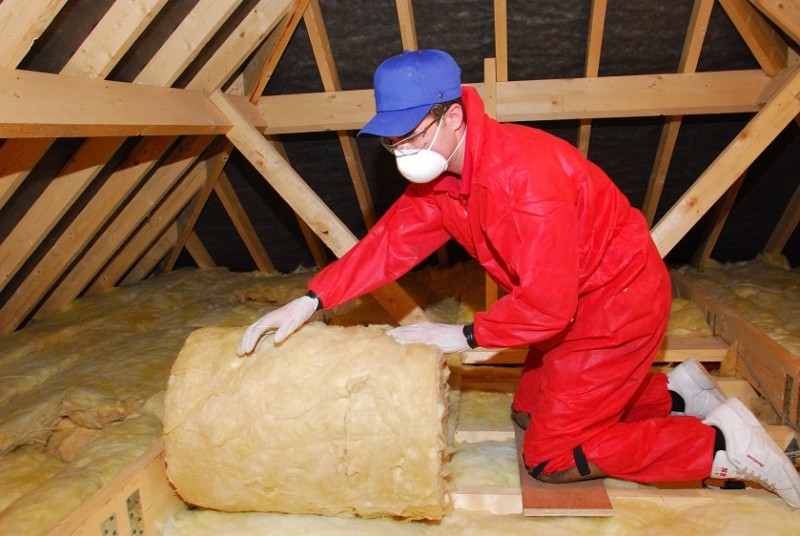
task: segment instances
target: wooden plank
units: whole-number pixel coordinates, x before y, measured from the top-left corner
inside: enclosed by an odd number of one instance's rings
[[[655,362],[662,363],[678,363],[690,358],[695,358],[702,362],[721,362],[727,354],[728,346],[717,338],[713,337],[666,336],[655,358]],[[485,349],[479,348],[459,354],[462,364],[490,364],[494,365],[523,364],[528,352],[528,348],[502,349]]]
[[[112,156],[122,145],[124,138],[88,139],[57,176],[58,180],[52,181],[0,246],[0,289],[4,286],[20,267],[25,258],[41,243],[60,218],[103,168]],[[140,104],[148,107],[149,113],[158,112],[160,104],[154,107],[152,92],[158,92],[164,98],[175,90],[146,86],[79,79],[74,77],[61,77],[55,85],[76,95],[82,91],[68,84],[90,84],[102,88],[111,84],[128,92],[145,92],[151,95]],[[174,55],[179,58],[194,58],[199,51],[183,50],[172,43],[183,42],[183,34],[197,28],[198,16],[190,21],[184,20],[177,31],[170,36],[164,47],[176,49]],[[155,84],[168,83],[181,73],[167,72],[154,73],[146,68],[134,82]],[[141,145],[128,157],[136,162],[153,156],[149,153],[149,144]],[[155,142],[163,145],[162,151],[152,150],[158,156],[171,146],[174,139],[160,139]],[[184,92],[193,95],[198,99],[197,105],[204,106],[209,104],[205,94],[198,92]],[[192,104],[186,102],[177,107],[190,106],[179,112],[189,117],[195,114]],[[23,318],[16,316],[2,320],[4,325],[18,324]],[[83,105],[97,113],[99,107],[94,98]],[[111,192],[111,198],[119,202],[124,199],[125,191]],[[86,244],[99,229],[99,224],[84,236]],[[121,108],[117,99],[113,97],[109,104],[111,108]],[[40,73],[24,73],[13,71],[13,73],[37,76],[56,76]],[[126,113],[136,115],[138,111],[134,108]],[[39,300],[43,294],[39,294],[34,297]],[[59,110],[64,103],[58,102]],[[195,8],[202,7],[202,1]]]
[[[418,50],[418,45],[413,11],[412,0],[396,0],[396,8],[398,17],[398,21],[403,50]]]
[[[718,113],[751,112],[756,110],[760,95],[768,81],[762,72],[722,72],[616,76],[553,80],[507,82],[498,84],[498,121],[548,120],[578,118],[625,117]],[[734,97],[731,92],[742,92]]]
[[[178,259],[180,253],[188,242],[199,218],[229,158],[233,146],[225,139],[220,138],[214,141],[214,146],[209,149],[205,157],[205,161],[197,167],[195,171],[204,168],[209,171],[204,186],[197,194],[191,206],[184,211],[182,217],[186,220],[169,256],[164,262],[164,271],[172,271]]]
[[[788,35],[796,44],[800,44],[800,0],[748,0]]]
[[[720,362],[726,357],[729,350],[728,345],[715,337],[711,337],[667,336],[662,344],[656,357],[654,362],[665,363],[679,363],[691,358],[694,358],[701,362],[713,363]]]
[[[72,137],[224,134],[230,127],[202,92],[87,79],[39,72],[0,69],[0,84],[4,89],[0,94],[0,137],[10,138],[27,137]]]
[[[497,81],[508,81],[508,32],[507,9],[507,0],[494,0],[494,30],[495,52],[496,67],[495,69]]]
[[[35,42],[50,24],[68,0],[4,0],[0,5],[0,66],[13,68],[18,66]]]
[[[696,268],[702,270],[711,257],[713,250],[735,202],[744,179],[744,175],[739,177],[729,190],[725,193],[722,199],[716,203],[712,211],[710,219],[704,231],[703,237],[699,246],[693,256],[691,264]]]
[[[651,234],[662,256],[666,256],[679,241],[697,222],[778,135],[800,112],[800,101],[797,97],[800,92],[800,67],[786,69],[776,79],[776,88],[767,103],[682,196],[652,230]]]
[[[756,112],[764,102],[761,94],[772,79],[759,70],[688,73],[676,73],[548,80],[498,82],[498,121],[558,120],[609,117],[631,117]],[[250,122],[268,135],[360,129],[375,113],[373,90],[349,90],[349,91],[267,96],[261,98],[255,111],[261,116],[260,120],[251,117]],[[242,113],[250,114],[244,103],[235,101]],[[483,92],[483,84],[468,84]]]
[[[110,7],[99,23],[93,28],[91,33],[75,52],[61,71],[61,74],[89,78],[105,78],[158,14],[168,0],[117,0]]]
[[[649,225],[652,225],[661,197],[682,121],[682,116],[673,116],[666,119],[662,132],[648,186],[642,211]],[[678,70],[682,73],[692,73],[696,70],[715,0],[695,0],[686,35]]]
[[[311,0],[304,14],[304,19],[325,91],[341,91],[341,86],[318,0]],[[377,220],[364,169],[354,136],[349,131],[338,131],[337,135],[344,154],[345,160],[353,185],[360,211],[367,230],[371,229]]]
[[[587,41],[587,48],[585,66],[585,77],[597,77],[599,73],[599,67],[607,6],[607,0],[593,0],[591,5],[590,18],[590,23]],[[579,125],[577,145],[578,148],[584,156],[588,156],[589,152],[589,142],[591,130],[591,119],[581,119]]]
[[[233,123],[234,127],[228,134],[228,138],[274,188],[278,193],[306,222],[336,255],[342,257],[357,241],[352,233],[282,157],[246,119],[222,92],[212,93],[211,99]],[[412,299],[397,283],[393,283],[373,292],[373,297],[400,322],[417,322],[428,317]]]
[[[716,300],[712,295],[677,272],[672,272],[672,279],[679,296],[688,298],[702,308],[710,319],[713,332],[735,348],[740,358],[741,366],[737,368],[737,374],[745,378],[793,425],[800,425],[800,413],[798,409],[800,402],[800,357],[796,356],[748,322],[732,309]]]
[[[800,222],[800,185],[798,185],[779,221],[770,236],[763,250],[767,254],[779,254],[785,247]]]
[[[260,0],[201,68],[196,75],[187,85],[187,89],[194,89],[206,91],[215,91],[231,80],[242,64],[258,47],[280,23],[295,5],[296,0]]]
[[[754,7],[748,0],[719,0],[719,2],[754,56],[756,60],[767,75],[774,76],[787,66],[788,45],[785,41]]]
[[[241,73],[230,85],[226,91],[230,94],[249,96],[250,102],[255,102],[260,97],[300,20],[310,0],[301,0],[297,4],[291,16],[285,16],[259,47]],[[194,228],[215,184],[212,180],[200,193],[190,212],[184,211],[186,221],[170,255],[164,262],[164,271],[168,272],[172,270],[181,252],[193,235]],[[220,170],[214,175],[218,177],[229,157],[232,145],[227,140],[220,151],[217,163],[209,165]],[[194,257],[198,264],[209,261],[200,257]]]
[[[185,508],[185,504],[178,498],[168,483],[166,475],[163,440],[159,440],[142,455],[112,479],[100,490],[73,512],[50,532],[48,536],[58,536],[69,535],[76,536],[101,534],[101,526],[109,516],[115,515],[118,520],[128,520],[130,508],[127,503],[129,497],[134,497],[137,492],[143,520],[143,530],[140,534],[159,534],[159,522],[164,520],[172,513]],[[117,534],[121,536],[132,533],[127,523],[120,522]]]
[[[252,223],[246,213],[227,176],[223,171],[217,180],[214,189],[229,216],[258,268],[262,273],[276,274],[277,272]]]
[[[602,479],[598,479],[572,483],[560,484],[550,484],[541,482],[533,478],[527,471],[523,460],[522,447],[524,431],[515,425],[515,435],[517,448],[522,502],[522,513],[526,516],[546,517],[565,516],[588,517],[608,517],[613,515],[613,508]]]
[[[57,180],[52,180],[33,205],[26,211],[6,238],[0,244],[0,289],[5,288],[27,259],[40,244],[88,185],[91,180],[96,177],[108,160],[125,140],[113,137],[99,140],[92,144],[83,144],[75,155],[58,174]]]
[[[136,83],[169,86],[180,76],[222,26],[228,18],[242,2],[242,0],[200,0],[197,4],[171,34],[166,43],[162,45],[135,80]]]

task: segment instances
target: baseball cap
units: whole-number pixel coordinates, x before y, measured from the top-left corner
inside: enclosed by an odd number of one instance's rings
[[[461,96],[460,68],[452,57],[444,51],[432,49],[424,49],[415,51],[405,51],[401,54],[388,58],[376,70],[374,76],[374,88],[377,114],[358,132],[358,136],[366,134],[388,137],[400,136],[409,132],[419,124],[434,104],[454,100]]]

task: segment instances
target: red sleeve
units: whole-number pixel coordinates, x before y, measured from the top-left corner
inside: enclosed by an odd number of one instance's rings
[[[513,283],[511,291],[493,304],[489,310],[475,315],[475,339],[481,346],[491,348],[528,346],[545,340],[564,330],[573,319],[577,308],[578,293],[579,245],[576,207],[570,200],[559,198],[532,200],[517,192],[512,203],[509,217],[504,219],[502,228],[493,234],[493,245],[505,262]]]
[[[327,266],[309,282],[308,288],[317,294],[325,308],[330,308],[368,293],[399,278],[435,251],[450,238],[443,226],[441,212],[432,194],[432,186],[428,185],[410,185],[402,195],[366,235],[341,258]]]

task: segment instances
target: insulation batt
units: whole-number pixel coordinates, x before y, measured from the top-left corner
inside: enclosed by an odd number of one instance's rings
[[[439,519],[450,510],[445,473],[446,367],[441,353],[427,345],[401,346],[385,335],[386,326],[344,327],[310,323],[276,347],[268,335],[251,356],[241,358],[234,354],[244,328],[203,328],[193,333],[186,341],[171,371],[165,402],[165,447],[168,476],[180,495],[187,503],[223,511],[263,511],[369,517],[397,517],[413,519]]]

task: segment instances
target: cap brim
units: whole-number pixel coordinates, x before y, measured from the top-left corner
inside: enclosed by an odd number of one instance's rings
[[[409,133],[420,123],[430,110],[432,104],[427,104],[422,106],[403,110],[378,112],[357,134],[357,136],[368,135],[372,135],[384,137],[397,137]]]

